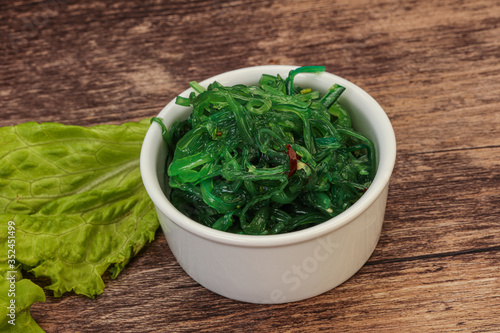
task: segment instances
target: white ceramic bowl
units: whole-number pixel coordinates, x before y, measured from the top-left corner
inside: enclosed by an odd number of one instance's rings
[[[181,267],[197,282],[215,293],[237,300],[254,303],[282,303],[302,300],[326,292],[347,280],[361,268],[373,252],[380,236],[385,211],[389,180],[395,163],[396,149],[395,135],[389,119],[377,102],[359,87],[348,81],[328,72],[315,75],[301,74],[296,76],[295,84],[303,88],[308,87],[324,93],[336,82],[346,88],[339,101],[350,111],[354,127],[375,143],[378,168],[372,184],[362,197],[349,209],[332,219],[316,226],[303,230],[286,234],[259,236],[241,235],[215,230],[194,221],[182,214],[169,202],[162,189],[165,185],[164,169],[167,152],[159,124],[153,123],[145,136],[140,159],[141,172],[145,188],[155,205],[160,223],[170,248]],[[256,84],[263,73],[285,77],[295,66],[270,65],[245,68],[224,73],[200,82],[203,87],[216,80],[223,85]],[[175,119],[187,119],[191,109],[177,105],[172,101],[158,114],[169,127]],[[193,89],[188,89],[179,95],[187,97]]]

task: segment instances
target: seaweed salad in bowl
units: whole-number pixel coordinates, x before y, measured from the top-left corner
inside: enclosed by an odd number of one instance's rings
[[[266,235],[291,232],[317,225],[338,215],[354,204],[370,186],[376,171],[374,145],[368,138],[353,129],[349,112],[339,102],[339,98],[346,88],[336,83],[323,94],[308,87],[300,87],[294,84],[295,75],[302,74],[312,75],[326,71],[323,66],[307,66],[294,69],[284,79],[279,75],[262,74],[258,84],[225,86],[214,80],[206,89],[196,82],[189,82],[193,90],[188,97],[178,96],[175,103],[193,109],[188,119],[175,122],[168,131],[160,117],[152,119],[163,126],[163,136],[170,153],[166,168],[170,188],[169,199],[178,210],[195,221],[212,228],[239,234]]]
[[[294,302],[321,294],[346,281],[364,265],[377,245],[383,225],[390,180],[396,159],[396,140],[391,123],[382,107],[365,91],[350,81],[325,71],[323,66],[266,65],[243,68],[225,72],[199,82],[191,82],[190,87],[171,100],[154,118],[142,145],[140,163],[143,183],[154,204],[168,247],[180,265],[190,277],[211,291],[236,300],[260,304]]]

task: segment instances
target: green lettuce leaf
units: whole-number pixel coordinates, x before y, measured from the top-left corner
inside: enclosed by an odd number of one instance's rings
[[[14,126],[0,128],[0,224],[15,221],[16,235],[16,259],[23,269],[31,271],[37,276],[49,277],[51,284],[45,288],[53,290],[55,297],[70,291],[93,298],[103,292],[104,284],[101,275],[110,268],[112,278],[116,277],[133,256],[139,252],[145,244],[153,240],[158,223],[154,207],[143,186],[139,166],[139,158],[142,142],[149,125],[149,119],[135,123],[131,122],[120,125],[99,125],[91,127],[72,126],[55,123],[40,123],[29,122]],[[0,228],[0,256],[6,253],[7,228]]]
[[[9,269],[6,262],[0,262],[0,332],[6,332],[33,333],[44,332],[31,316],[30,311],[31,305],[36,302],[45,302],[45,295],[43,289],[28,279],[23,279],[21,274],[18,269]],[[11,288],[11,282],[14,282],[15,287]]]

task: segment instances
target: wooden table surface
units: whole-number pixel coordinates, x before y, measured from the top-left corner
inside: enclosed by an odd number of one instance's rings
[[[359,0],[317,1],[238,0],[136,1],[17,0],[0,2],[0,127],[30,121],[83,125],[132,121],[155,116],[168,101],[187,88],[188,81],[202,80],[216,74],[241,67],[270,64],[325,65],[328,71],[350,80],[371,94],[384,107],[395,129],[399,154],[390,186],[386,216],[379,244],[371,257],[358,273],[340,286],[324,294],[304,301],[278,305],[245,304],[218,296],[195,283],[177,264],[161,232],[127,267],[115,281],[105,275],[106,290],[94,300],[71,294],[56,299],[47,291],[47,302],[34,304],[30,313],[46,332],[182,332],[186,331],[283,332],[345,331],[362,332],[500,332],[500,3],[495,0],[462,1],[458,0],[410,1],[388,0],[363,1]]]

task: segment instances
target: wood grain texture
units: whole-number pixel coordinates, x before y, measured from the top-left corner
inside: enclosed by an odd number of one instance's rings
[[[317,331],[388,332],[500,332],[500,2],[491,0],[464,1],[458,0],[426,1],[372,0],[305,1],[249,0],[128,1],[16,0],[0,2],[0,127],[28,121],[52,121],[82,125],[124,122],[154,116],[192,80],[200,80],[231,69],[264,64],[325,65],[328,71],[350,80],[370,93],[386,111],[394,127],[398,143],[398,158],[390,186],[385,222],[379,244],[365,266],[343,285],[315,298],[296,303],[268,306],[240,303],[212,294],[189,278],[177,264],[161,234],[133,260],[115,281],[106,276],[107,289],[94,300],[70,294],[57,299],[48,294],[47,302],[33,305],[32,315],[46,332],[313,332]]]
[[[143,271],[138,271],[133,268],[109,284],[105,294],[94,300],[67,297],[60,299],[51,299],[46,303],[38,305],[36,314],[44,318],[46,330],[56,332],[69,332],[76,328],[83,332],[102,332],[111,327],[119,328],[119,332],[190,331],[219,332],[223,331],[242,332],[284,331],[293,332],[316,331],[382,331],[386,332],[415,331],[497,331],[496,321],[500,311],[498,300],[498,279],[495,279],[497,258],[495,253],[490,252],[385,263],[368,262],[354,277],[336,289],[307,301],[269,306],[240,303],[210,293],[186,276],[180,267],[175,264],[166,244],[161,240],[152,245],[165,252],[166,256],[137,258],[133,265],[142,265]],[[66,311],[51,311],[62,307]]]

